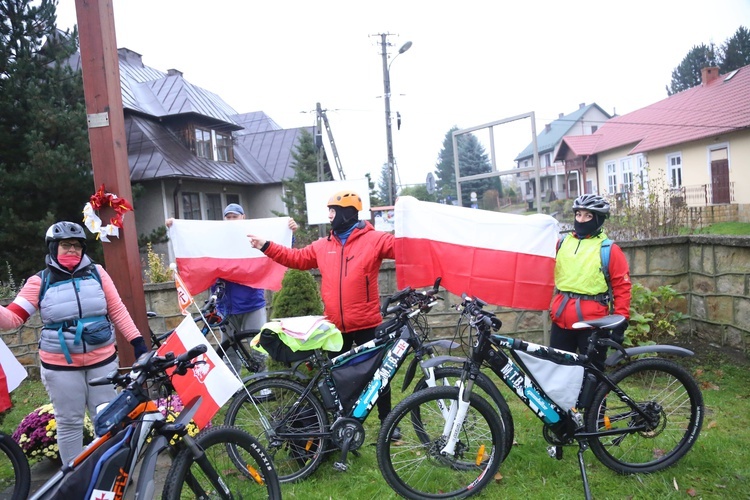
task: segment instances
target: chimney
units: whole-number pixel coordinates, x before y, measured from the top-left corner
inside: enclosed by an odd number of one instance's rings
[[[551,128],[551,125],[550,124],[546,124],[545,127],[545,132],[550,132]]]
[[[184,74],[180,71],[176,69],[168,69],[167,72],[168,76],[178,76],[182,77],[183,75]]]
[[[142,59],[142,55],[129,49],[122,47],[124,48],[118,48],[118,56],[134,66],[139,67],[143,67]]]
[[[586,106],[585,101],[584,103],[580,103],[579,105],[579,109],[583,109]]]
[[[560,119],[564,117],[564,113],[559,113],[558,119]]]
[[[701,77],[702,85],[706,85],[717,79],[719,76],[719,68],[714,66],[712,67],[705,67],[701,69]]]

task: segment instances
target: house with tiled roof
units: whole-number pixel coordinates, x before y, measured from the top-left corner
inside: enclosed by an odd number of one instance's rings
[[[589,104],[581,103],[578,109],[566,115],[561,112],[557,119],[545,125],[544,129],[537,135],[537,147],[540,165],[541,198],[546,201],[575,197],[584,190],[584,181],[579,177],[566,178],[565,167],[563,161],[556,161],[555,158],[565,136],[578,136],[585,137],[595,133],[602,124],[612,117],[595,103]],[[533,172],[523,172],[518,179],[522,194],[529,199],[535,199],[535,189],[536,177]],[[533,151],[533,143],[529,143],[525,149],[519,153],[515,159],[517,168],[527,168],[534,165]]]
[[[314,127],[283,129],[263,112],[238,113],[218,95],[189,82],[180,71],[172,69],[162,72],[143,64],[141,55],[126,48],[119,48],[118,53],[130,177],[134,190],[134,212],[139,236],[149,235],[169,218],[221,220],[224,205],[240,202],[249,218],[273,217],[275,213],[287,213],[281,198],[283,192],[282,181],[293,176],[293,153],[304,129],[314,136]],[[168,255],[167,245],[155,245],[155,251]],[[80,68],[80,54],[69,61],[73,67]]]
[[[590,137],[565,137],[554,159],[565,163],[566,172],[575,172],[581,177],[592,180],[589,192],[616,197],[626,195],[638,187],[656,189],[657,181],[664,184],[672,199],[693,208],[731,205],[738,220],[750,220],[750,119],[750,65],[721,75],[716,67],[703,68],[701,84],[643,108],[607,121]]]

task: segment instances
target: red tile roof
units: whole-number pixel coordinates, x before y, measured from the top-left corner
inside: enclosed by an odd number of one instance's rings
[[[700,85],[671,96],[654,104],[608,121],[590,136],[571,136],[563,139],[570,149],[578,156],[590,155],[633,144],[629,154],[635,154],[706,138],[750,127],[750,65],[737,70],[733,76],[722,75],[705,85]]]

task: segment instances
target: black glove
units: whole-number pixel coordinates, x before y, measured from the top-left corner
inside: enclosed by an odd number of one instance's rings
[[[136,360],[143,354],[145,354],[148,350],[142,337],[138,337],[129,342],[133,347],[134,351],[134,355]]]
[[[625,337],[625,332],[628,326],[628,322],[626,321],[620,325],[613,329],[612,328],[610,338],[619,344],[623,344]]]

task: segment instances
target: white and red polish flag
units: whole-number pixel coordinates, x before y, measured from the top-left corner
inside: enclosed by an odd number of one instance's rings
[[[441,286],[459,296],[464,293],[492,304],[520,309],[545,310],[549,308],[554,286],[554,271],[556,248],[559,232],[557,221],[551,216],[540,214],[524,216],[419,201],[412,197],[400,197],[395,205],[396,269],[398,288],[431,286],[437,277],[442,277]]]
[[[252,234],[285,246],[291,246],[292,232],[288,225],[288,217],[274,217],[272,218],[224,221],[210,221],[175,219],[168,231],[180,275],[190,293],[195,295],[207,289],[219,278],[233,282],[262,289],[279,290],[286,267],[277,264],[250,245],[247,235]]]
[[[182,401],[186,404],[199,396],[203,397],[202,404],[192,419],[201,430],[242,385],[241,381],[235,376],[222,360],[198,328],[194,320],[189,315],[182,322],[159,348],[157,354],[162,356],[171,351],[176,357],[201,343],[207,346],[207,351],[196,359],[204,362],[193,367],[183,376],[174,376],[171,380]],[[167,371],[172,374],[173,369]]]
[[[12,407],[12,405],[9,394],[18,387],[23,380],[27,377],[27,372],[25,368],[16,358],[1,338],[0,340],[0,413]]]

